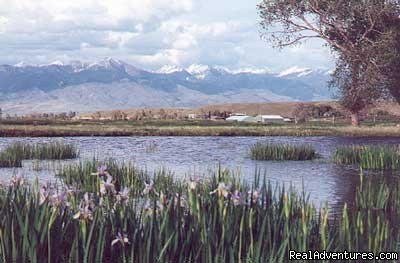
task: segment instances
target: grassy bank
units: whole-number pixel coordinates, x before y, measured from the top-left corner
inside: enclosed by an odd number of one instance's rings
[[[13,177],[10,186],[0,188],[0,209],[2,216],[0,223],[0,257],[3,262],[276,262],[288,262],[289,250],[304,251],[311,250],[346,251],[398,251],[399,236],[397,222],[400,216],[400,203],[399,188],[392,189],[385,185],[375,188],[365,179],[355,194],[356,203],[350,208],[344,206],[342,218],[335,222],[331,221],[328,209],[316,210],[307,197],[283,188],[274,189],[256,173],[253,184],[242,183],[238,177],[222,170],[217,171],[211,178],[200,180],[178,180],[168,173],[147,174],[137,170],[132,165],[110,162],[97,168],[97,162],[85,162],[77,166],[66,167],[59,176],[65,179],[68,187],[64,189],[53,188],[49,185],[40,186],[36,183],[32,186],[27,185],[20,177]]]
[[[0,137],[54,137],[77,136],[354,136],[379,136],[383,137],[394,136],[400,136],[400,127],[392,126],[363,126],[355,128],[350,126],[330,126],[326,124],[302,125],[297,126],[293,124],[277,126],[249,125],[222,123],[217,122],[197,123],[187,123],[180,125],[179,122],[167,123],[143,123],[139,124],[135,123],[107,122],[99,122],[97,123],[73,123],[41,125],[30,125],[18,124],[0,125]]]

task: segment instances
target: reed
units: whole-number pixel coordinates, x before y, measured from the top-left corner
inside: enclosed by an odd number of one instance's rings
[[[95,136],[108,136],[112,137],[119,136],[290,136],[297,137],[320,136],[366,137],[376,136],[381,137],[396,137],[400,136],[400,129],[394,125],[390,126],[380,126],[382,125],[356,127],[337,125],[339,126],[313,125],[299,125],[269,126],[261,125],[225,124],[221,125],[217,122],[195,125],[185,125],[180,122],[176,122],[172,126],[148,123],[133,123],[129,122],[121,123],[112,122],[108,123],[100,122],[88,122],[81,125],[67,122],[63,124],[38,125],[24,124],[15,125],[7,124],[0,124],[0,137],[58,137]]]
[[[73,145],[65,144],[61,142],[52,142],[50,143],[31,144],[23,143],[15,143],[6,148],[5,150],[0,153],[0,167],[22,167],[22,160],[58,160],[73,159],[79,157],[79,150]]]
[[[342,165],[357,165],[364,169],[379,170],[396,170],[400,169],[400,146],[386,145],[353,145],[349,146],[338,147],[334,153],[333,157],[336,163]]]
[[[254,160],[270,160],[279,161],[290,160],[297,161],[306,160],[310,160],[318,158],[318,154],[312,146],[308,145],[302,145],[280,144],[265,144],[258,143],[250,149],[251,158]]]
[[[337,223],[332,223],[327,207],[318,212],[308,200],[307,196],[282,187],[274,188],[257,173],[251,185],[225,170],[219,169],[208,179],[175,179],[172,174],[163,172],[155,175],[137,171],[131,165],[109,162],[107,167],[94,161],[83,163],[76,167],[66,167],[62,177],[66,179],[66,189],[60,189],[47,185],[40,187],[37,181],[31,186],[25,185],[21,178],[15,176],[10,185],[0,189],[0,211],[2,215],[0,222],[0,257],[2,262],[235,262],[288,262],[289,250],[304,251],[311,250],[346,251],[399,251],[398,243],[399,237],[397,220],[400,216],[400,210],[391,208],[400,204],[399,187],[393,190],[386,185],[370,192],[371,183],[363,180],[356,194],[356,202],[352,207],[344,206],[342,217]],[[85,181],[80,181],[79,177],[93,177]],[[388,217],[389,211],[393,217]]]

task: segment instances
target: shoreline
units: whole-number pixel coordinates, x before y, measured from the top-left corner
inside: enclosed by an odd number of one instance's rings
[[[136,126],[104,124],[106,125],[43,125],[39,126],[31,125],[0,125],[0,137],[100,137],[113,137],[156,136],[216,136],[242,137],[267,136],[312,137],[325,136],[350,137],[400,137],[400,127],[392,126],[362,126],[358,127],[344,126],[332,127],[334,126],[297,126],[293,125],[281,126]]]

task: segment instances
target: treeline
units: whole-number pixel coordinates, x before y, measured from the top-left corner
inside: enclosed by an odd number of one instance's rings
[[[5,115],[1,108],[0,107],[0,120],[7,120],[11,121],[13,120],[17,121],[18,120],[69,120],[73,119],[77,116],[77,112],[72,111],[68,112],[54,113],[32,113],[23,115],[11,114],[7,113]]]
[[[351,114],[345,108],[341,107],[334,107],[330,105],[326,104],[317,104],[299,103],[293,110],[292,114],[295,119],[295,123],[303,123],[315,120],[328,119],[333,121],[336,120],[349,120]],[[359,118],[362,120],[367,120],[372,122],[383,121],[400,121],[400,116],[394,114],[378,107],[374,106],[359,113]]]
[[[131,120],[135,121],[152,120],[184,120],[193,119],[216,120],[221,120],[225,119],[231,115],[231,112],[225,111],[213,110],[215,111],[206,111],[202,110],[198,113],[194,113],[180,112],[172,110],[170,111],[163,109],[156,110],[148,109],[142,109],[130,114],[124,111],[120,110],[115,110],[110,113],[106,113],[98,111],[92,114],[90,117],[93,120],[111,120],[115,121],[120,120]]]

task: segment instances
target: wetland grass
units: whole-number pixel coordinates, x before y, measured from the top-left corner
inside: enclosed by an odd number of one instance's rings
[[[15,143],[9,146],[4,150],[0,154],[0,167],[22,167],[22,160],[58,160],[73,159],[79,157],[79,151],[74,145],[66,144],[59,142],[52,142],[50,143],[29,144],[27,143]]]
[[[258,143],[250,149],[251,158],[254,160],[266,160],[281,161],[290,160],[297,161],[308,160],[312,160],[318,158],[318,154],[312,146],[308,145],[302,145],[280,144],[267,144]]]
[[[137,122],[119,122],[87,121],[89,122],[77,123],[73,122],[55,123],[47,125],[34,125],[30,123],[10,124],[0,124],[0,137],[64,137],[87,136],[194,136],[292,136],[296,137],[319,136],[369,137],[374,136],[385,137],[392,136],[396,137],[400,135],[400,128],[393,125],[389,126],[382,125],[354,127],[344,125],[332,126],[313,124],[296,125],[292,124],[284,125],[252,125],[212,122],[199,123],[194,122],[189,125],[181,121],[171,123]]]
[[[399,234],[397,221],[400,216],[399,206],[400,202],[399,187],[390,188],[386,184],[371,192],[372,183],[363,179],[356,193],[356,202],[351,206],[345,205],[341,218],[333,223],[326,207],[319,211],[309,202],[307,196],[280,187],[274,188],[256,173],[253,184],[242,182],[234,175],[221,169],[209,178],[201,180],[184,180],[174,178],[172,174],[164,172],[149,174],[137,170],[131,165],[108,162],[106,166],[93,161],[74,166],[66,167],[59,176],[66,179],[66,189],[55,189],[49,185],[41,186],[36,182],[31,186],[25,185],[21,178],[15,177],[10,185],[0,189],[0,210],[2,217],[0,224],[0,258],[4,262],[199,262],[288,262],[289,250],[304,251],[310,250],[345,251],[398,251]]]
[[[396,170],[400,169],[400,146],[388,145],[353,145],[349,146],[345,146],[337,148],[333,156],[334,160],[337,164],[344,165],[357,165],[364,169],[379,170]]]

